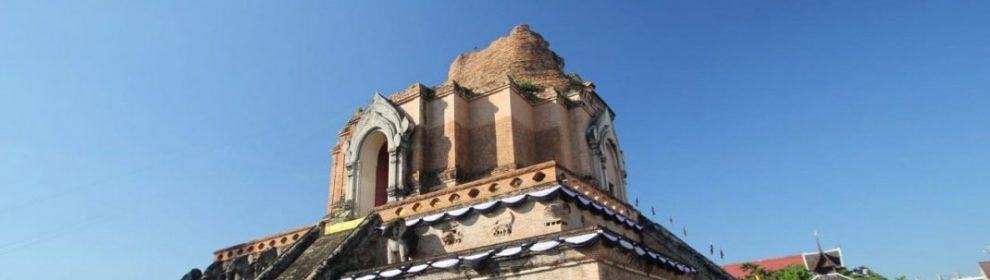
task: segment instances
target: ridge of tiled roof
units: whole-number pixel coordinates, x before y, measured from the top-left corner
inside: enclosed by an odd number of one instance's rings
[[[752,263],[757,265],[766,270],[779,270],[794,265],[804,266],[804,257],[800,254],[781,257],[764,259],[724,265],[723,269],[734,277],[741,279],[745,277],[748,274],[742,269],[742,265],[748,263]]]

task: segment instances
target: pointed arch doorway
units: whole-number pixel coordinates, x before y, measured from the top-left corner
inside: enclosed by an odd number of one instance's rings
[[[346,175],[346,187],[343,194],[345,203],[340,207],[341,211],[333,215],[338,219],[352,219],[367,215],[376,206],[400,199],[411,191],[406,184],[408,142],[414,126],[401,110],[380,94],[376,94],[367,108],[359,112],[357,123],[349,129],[352,136],[344,148],[346,150],[344,158]]]
[[[389,160],[388,143],[385,134],[380,131],[373,131],[365,136],[364,140],[360,142],[359,157],[358,163],[359,167],[358,174],[357,203],[359,216],[369,212],[371,208],[387,203],[388,197],[387,193],[389,173]]]

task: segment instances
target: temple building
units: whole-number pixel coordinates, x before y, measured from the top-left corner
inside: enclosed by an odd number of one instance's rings
[[[723,266],[724,270],[737,279],[746,279],[750,272],[746,271],[745,267],[747,264],[754,265],[766,271],[775,271],[794,266],[802,267],[809,271],[812,275],[812,279],[835,279],[842,280],[851,278],[840,273],[838,271],[844,267],[841,248],[836,248],[828,250],[824,250],[819,247],[819,251],[766,259],[756,260],[730,264]]]
[[[732,279],[731,275],[627,203],[626,165],[614,125],[615,114],[595,90],[595,85],[574,74],[564,74],[564,60],[549,49],[548,41],[522,24],[481,50],[459,55],[450,66],[447,80],[433,88],[417,83],[395,94],[371,96],[371,102],[355,113],[339,132],[339,140],[333,148],[326,216],[309,225],[214,251],[213,263],[203,270],[193,269],[183,279],[476,279]]]

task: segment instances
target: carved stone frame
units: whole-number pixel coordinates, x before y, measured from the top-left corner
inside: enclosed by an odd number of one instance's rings
[[[611,111],[607,109],[603,109],[593,117],[586,131],[587,142],[592,152],[592,164],[598,180],[599,188],[606,191],[609,179],[607,170],[606,143],[613,142],[617,151],[616,159],[618,168],[617,173],[623,177],[618,179],[619,186],[615,186],[620,189],[612,194],[624,201],[627,200],[626,193],[626,170],[623,153],[619,145],[612,121],[614,117]]]
[[[356,198],[360,192],[374,190],[365,186],[359,186],[361,176],[360,159],[361,147],[367,136],[374,132],[382,132],[386,137],[386,146],[388,154],[388,173],[387,184],[388,202],[395,201],[408,192],[405,180],[407,170],[409,139],[412,129],[411,123],[404,113],[381,94],[375,94],[371,103],[360,113],[358,121],[353,130],[353,136],[345,145],[345,168],[347,177],[345,199],[359,203]],[[369,208],[372,206],[362,205],[354,205],[352,212],[362,208]]]

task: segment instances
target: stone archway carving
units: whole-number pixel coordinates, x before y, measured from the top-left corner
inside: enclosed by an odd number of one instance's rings
[[[347,177],[346,200],[356,203],[351,210],[357,212],[368,209],[375,205],[355,205],[359,202],[354,199],[362,192],[374,191],[374,186],[360,186],[361,170],[360,163],[363,142],[371,133],[380,132],[385,135],[388,155],[387,202],[395,201],[408,192],[405,180],[408,151],[408,140],[412,130],[412,124],[403,112],[382,95],[375,94],[371,103],[364,110],[359,113],[359,119],[352,131],[352,136],[345,146],[345,168]]]
[[[604,109],[593,117],[586,131],[587,142],[592,152],[592,159],[593,169],[597,178],[600,188],[607,191],[609,181],[615,181],[617,184],[612,194],[623,201],[627,200],[626,193],[626,171],[623,154],[619,147],[617,138],[612,121],[614,116],[609,109]],[[614,146],[616,155],[614,155],[615,165],[618,170],[615,171],[619,178],[610,178],[608,170],[608,156],[605,154],[609,152],[608,146],[610,142]]]

